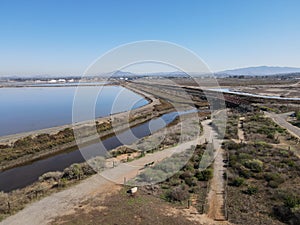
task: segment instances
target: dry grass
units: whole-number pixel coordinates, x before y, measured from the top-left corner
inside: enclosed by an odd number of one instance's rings
[[[95,224],[105,224],[109,225],[122,224],[162,224],[172,224],[176,225],[191,224],[198,224],[200,223],[193,222],[184,217],[180,216],[181,215],[176,216],[165,213],[173,206],[159,198],[149,195],[145,192],[139,191],[137,195],[133,197],[129,196],[126,192],[127,189],[123,188],[120,192],[107,197],[104,199],[100,196],[98,196],[85,202],[73,213],[56,219],[52,224],[77,225],[86,224],[84,225]]]

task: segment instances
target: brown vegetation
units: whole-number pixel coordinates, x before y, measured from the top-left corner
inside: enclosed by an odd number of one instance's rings
[[[300,213],[299,209],[300,203],[300,193],[298,188],[300,171],[300,160],[291,149],[289,146],[294,145],[294,140],[285,130],[278,126],[270,119],[264,117],[259,113],[246,113],[243,125],[243,130],[248,143],[235,143],[231,141],[226,142],[224,146],[225,150],[229,153],[229,160],[228,177],[229,181],[228,194],[228,206],[229,220],[234,223],[239,224],[258,224],[263,222],[265,224],[280,224],[284,223],[291,224],[298,224],[300,221]],[[280,144],[280,140],[284,140],[284,144]]]

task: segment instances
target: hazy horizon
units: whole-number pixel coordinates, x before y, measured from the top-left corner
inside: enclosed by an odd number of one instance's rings
[[[153,75],[163,73],[161,74],[176,73],[183,73],[183,71],[175,70],[168,70],[147,71],[144,72],[135,70],[120,70],[118,71],[112,71],[100,74],[96,74],[84,75],[86,76],[94,77],[99,76],[99,77],[104,76],[102,77],[108,76],[116,72],[127,73],[131,73],[135,75]],[[61,74],[57,73],[59,74],[34,74],[24,75],[20,74],[20,75],[15,74],[9,75],[4,75],[0,76],[0,77],[9,78],[52,78],[67,77],[65,78],[72,77],[82,77],[83,75],[84,74]],[[237,71],[247,69],[251,70],[252,69],[257,69],[265,67],[268,68],[283,69],[287,68],[288,69],[294,69],[300,72],[300,68],[295,67],[275,66],[268,66],[263,65],[259,66],[253,66],[238,68],[231,68],[220,71],[210,71],[213,73],[218,74],[226,73],[228,70],[228,75],[232,71]],[[208,72],[197,72],[193,71],[195,72],[189,72],[189,74],[204,74]],[[285,72],[282,74],[287,73],[285,74],[292,73],[296,73],[294,72]],[[271,75],[279,74],[281,73],[271,73]],[[262,74],[256,74],[259,75],[264,75]],[[244,74],[239,74],[242,75]]]

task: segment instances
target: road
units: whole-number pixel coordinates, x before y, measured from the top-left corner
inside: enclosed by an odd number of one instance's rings
[[[190,141],[174,147],[150,154],[148,154],[144,157],[128,163],[119,164],[117,167],[105,170],[101,174],[97,174],[68,189],[55,193],[36,202],[27,205],[24,209],[2,221],[0,225],[25,225],[23,224],[38,225],[49,224],[53,219],[74,211],[74,208],[78,207],[82,201],[91,198],[96,195],[101,194],[109,193],[114,191],[120,189],[121,185],[116,185],[116,183],[120,184],[124,182],[124,177],[128,180],[135,177],[145,164],[154,161],[160,161],[172,155],[172,154],[181,152],[187,149],[191,146],[197,143],[203,143],[207,140],[211,139],[212,128],[209,126],[210,120],[204,120],[202,124],[204,132],[198,140]],[[108,176],[110,180],[103,178]]]
[[[294,136],[298,138],[300,138],[300,128],[294,126],[288,122],[287,121],[288,116],[294,112],[285,113],[281,114],[270,113],[268,112],[264,112],[266,116],[272,119],[276,123],[280,126],[284,128]]]

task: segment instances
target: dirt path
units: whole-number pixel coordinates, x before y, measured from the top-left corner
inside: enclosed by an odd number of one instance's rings
[[[128,163],[119,164],[117,167],[105,170],[100,174],[95,175],[68,189],[51,195],[29,205],[16,214],[6,219],[0,223],[2,225],[21,225],[26,224],[35,225],[49,224],[54,218],[62,216],[66,214],[74,212],[74,209],[79,206],[81,202],[98,194],[107,194],[119,189],[121,186],[115,183],[122,184],[124,181],[124,176],[128,180],[135,177],[138,174],[139,170],[143,168],[145,164],[153,161],[157,162],[171,156],[172,154],[181,152],[193,145],[197,143],[203,143],[211,137],[211,127],[207,124],[211,121],[207,120],[202,122],[204,129],[204,134],[197,140],[184,143],[175,147],[151,154],[148,154],[144,157]],[[105,177],[109,177],[110,181],[104,178]]]
[[[209,205],[208,212],[207,214],[209,218],[211,218],[215,220],[222,221],[226,220],[226,218],[224,210],[224,203],[225,205],[224,198],[225,191],[224,186],[224,180],[223,175],[225,171],[223,159],[223,155],[224,153],[222,148],[218,152],[214,162],[214,167],[213,178],[211,179],[210,186],[210,190],[208,194],[208,201]]]
[[[207,214],[209,218],[219,221],[225,221],[226,219],[224,207],[225,201],[224,202],[225,186],[225,181],[223,177],[223,175],[226,171],[225,164],[223,160],[224,160],[224,150],[221,148],[214,148],[217,149],[215,153],[215,158],[213,166],[213,177],[210,181],[210,189],[207,197],[208,203],[208,210]],[[215,131],[213,131],[213,143],[219,144],[218,143],[216,143],[222,141],[218,139]]]
[[[212,128],[209,124],[210,120],[206,123],[202,124],[204,132],[202,137],[203,141],[208,141],[208,143],[212,143],[215,149],[219,149],[215,153],[215,158],[213,166],[214,170],[213,177],[210,182],[210,189],[207,197],[208,205],[208,212],[205,214],[201,214],[197,213],[197,209],[192,206],[188,209],[183,210],[184,214],[193,221],[197,221],[201,224],[214,225],[230,225],[231,223],[227,221],[224,212],[224,185],[225,181],[223,175],[226,170],[224,162],[223,163],[224,149],[220,148],[222,140],[218,139],[218,135]]]
[[[168,214],[176,216],[181,215],[192,221],[196,222],[200,225],[233,225],[233,224],[227,221],[215,221],[215,220],[208,217],[207,214],[199,214],[195,208],[191,207],[190,209],[182,209],[170,208],[167,212]]]
[[[240,117],[239,120],[237,129],[237,133],[238,139],[232,139],[232,141],[234,141],[236,143],[246,142],[245,139],[244,132],[242,128],[243,128],[243,122],[245,119],[245,117]]]
[[[245,117],[241,117],[239,118],[238,129],[238,137],[240,141],[241,142],[245,142],[245,139],[244,132],[242,128],[243,128],[243,122],[245,119]]]

